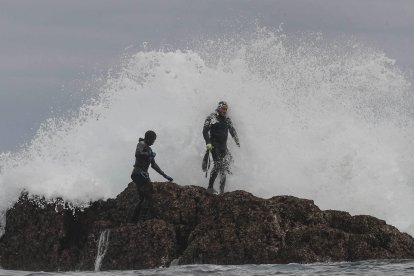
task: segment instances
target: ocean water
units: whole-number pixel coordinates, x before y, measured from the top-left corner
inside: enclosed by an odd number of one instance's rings
[[[200,167],[205,146],[201,133],[205,117],[214,110],[220,100],[229,102],[229,113],[240,136],[241,148],[237,148],[230,137],[229,146],[234,158],[233,174],[228,177],[227,191],[242,189],[264,198],[276,195],[289,195],[312,199],[322,209],[334,209],[376,216],[406,232],[414,235],[414,119],[414,89],[408,78],[382,50],[355,40],[328,40],[318,33],[300,37],[291,37],[282,31],[259,28],[255,32],[235,34],[214,38],[207,38],[191,42],[186,49],[160,50],[147,47],[121,61],[118,69],[112,71],[104,86],[96,88],[99,95],[89,100],[70,118],[49,118],[38,131],[36,137],[19,151],[0,153],[0,232],[6,223],[4,213],[17,199],[22,189],[51,199],[59,196],[75,205],[85,205],[91,200],[114,197],[125,188],[130,179],[136,143],[149,128],[159,135],[153,148],[157,155],[157,164],[179,184],[206,186],[207,181]],[[153,181],[163,181],[162,177],[151,171]]]
[[[90,276],[97,276],[112,275],[116,276],[133,275],[164,275],[168,276],[191,275],[211,275],[248,276],[253,275],[257,276],[280,275],[298,276],[313,275],[336,275],[340,276],[347,275],[391,276],[414,275],[414,260],[401,260],[397,261],[375,261],[353,262],[331,263],[301,264],[291,264],[281,265],[277,264],[261,265],[235,265],[231,266],[213,265],[197,265],[175,266],[167,268],[163,268],[144,270],[136,270],[96,272],[38,272],[18,271],[0,270],[0,276],[44,276],[51,275]]]

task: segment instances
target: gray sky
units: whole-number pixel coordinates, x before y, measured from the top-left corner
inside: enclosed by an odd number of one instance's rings
[[[138,50],[145,40],[155,47],[168,44],[180,47],[185,46],[187,41],[202,35],[221,34],[232,31],[248,22],[256,21],[262,26],[278,27],[282,22],[286,34],[321,32],[328,38],[347,36],[357,38],[386,52],[388,56],[397,60],[399,66],[405,70],[414,70],[414,1],[410,0],[256,0],[249,1],[239,0],[155,0],[141,1],[73,0],[67,1],[45,0],[28,1],[0,0],[0,152],[14,150],[25,142],[29,141],[44,120],[52,116],[60,116],[76,108],[93,93],[94,89],[81,91],[87,84],[96,82],[99,76],[118,63],[123,55],[128,51]]]

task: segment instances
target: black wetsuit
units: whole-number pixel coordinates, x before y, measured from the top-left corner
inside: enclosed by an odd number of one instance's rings
[[[159,167],[156,163],[154,159],[151,154],[153,149],[145,143],[144,139],[140,138],[136,150],[135,155],[136,159],[133,170],[131,175],[132,181],[136,184],[140,201],[140,202],[136,207],[132,215],[129,219],[130,221],[139,220],[143,220],[149,218],[150,213],[152,205],[152,199],[153,189],[150,178],[148,173],[148,169],[150,165],[156,171],[160,174],[164,176],[165,174]]]
[[[232,157],[227,147],[227,140],[229,131],[238,146],[239,144],[239,140],[235,129],[230,118],[222,115],[217,112],[211,114],[206,118],[203,129],[203,136],[205,140],[206,144],[212,144],[213,147],[211,152],[213,157],[214,162],[214,166],[211,172],[210,177],[209,184],[209,188],[213,188],[214,182],[219,172],[221,176],[220,185],[220,192],[223,193],[226,179],[226,173],[230,173],[230,164],[232,160]]]

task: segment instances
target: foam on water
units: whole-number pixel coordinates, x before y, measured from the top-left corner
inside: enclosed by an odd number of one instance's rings
[[[336,209],[348,211],[354,214],[370,214],[384,219],[404,231],[414,234],[413,197],[414,152],[413,103],[412,87],[403,74],[383,52],[351,41],[330,42],[317,35],[304,39],[293,39],[277,31],[259,30],[252,34],[203,41],[185,51],[163,51],[147,50],[139,52],[126,61],[119,73],[109,79],[98,98],[81,108],[77,117],[70,119],[52,119],[45,123],[31,143],[21,152],[0,154],[0,210],[5,210],[16,200],[22,189],[51,198],[57,196],[80,203],[93,199],[112,197],[124,189],[129,181],[137,140],[148,128],[156,131],[159,137],[153,147],[159,166],[179,184],[207,186],[200,166],[205,147],[201,132],[205,117],[214,110],[218,101],[225,100],[229,103],[231,116],[240,136],[241,148],[237,148],[230,138],[229,146],[234,158],[233,174],[228,179],[227,190],[243,189],[263,197],[285,194],[314,199],[316,204],[323,209]],[[164,180],[151,171],[153,180]]]

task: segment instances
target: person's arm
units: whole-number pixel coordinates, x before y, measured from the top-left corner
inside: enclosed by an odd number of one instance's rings
[[[151,163],[151,167],[157,172],[169,181],[173,181],[173,179],[169,176],[164,173],[160,168],[157,163],[156,163],[154,158],[152,158]]]
[[[238,136],[236,131],[230,118],[228,116],[227,120],[229,128],[229,131],[231,135],[235,141],[236,145],[240,147],[240,144]]]
[[[206,119],[204,123],[203,132],[203,136],[206,143],[206,145],[211,143],[210,139],[209,130],[210,132],[211,122],[211,115],[209,115]]]
[[[149,157],[150,153],[149,151],[144,151],[145,149],[145,144],[141,143],[138,143],[135,154],[135,157],[139,158],[140,157]]]

